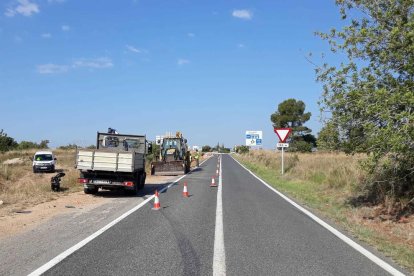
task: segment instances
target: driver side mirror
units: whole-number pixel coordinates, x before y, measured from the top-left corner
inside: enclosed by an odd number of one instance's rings
[[[29,157],[30,160],[33,161],[33,157]]]

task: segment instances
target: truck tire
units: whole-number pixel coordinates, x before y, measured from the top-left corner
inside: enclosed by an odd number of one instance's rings
[[[139,187],[138,185],[139,190],[142,190],[145,186],[146,177],[146,173],[142,173],[141,175],[140,173],[139,180]]]
[[[100,188],[96,187],[93,187],[95,188],[84,188],[84,193],[87,194],[94,194],[98,193],[98,189]]]
[[[126,189],[124,191],[126,195],[133,196],[137,195],[139,190],[140,190],[140,173],[139,175],[138,173],[134,175],[134,181],[133,179],[134,187],[132,190]]]

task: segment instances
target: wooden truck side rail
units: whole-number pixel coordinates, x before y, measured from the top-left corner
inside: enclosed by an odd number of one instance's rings
[[[76,156],[76,168],[80,170],[97,171],[127,172],[133,172],[140,169],[144,169],[144,155],[133,151],[129,152],[114,152],[92,149],[78,149]]]

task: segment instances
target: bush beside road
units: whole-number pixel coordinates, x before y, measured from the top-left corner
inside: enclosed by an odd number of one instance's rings
[[[316,213],[333,221],[339,225],[359,239],[370,244],[387,256],[391,257],[398,263],[414,272],[414,217],[404,217],[397,221],[392,220],[393,202],[379,206],[372,206],[354,207],[349,204],[350,199],[355,198],[361,188],[358,184],[365,174],[359,169],[359,161],[363,157],[358,155],[350,156],[340,153],[316,153],[302,154],[286,153],[285,158],[285,175],[281,175],[281,158],[279,153],[268,151],[253,151],[248,154],[236,155],[234,157],[269,184],[306,206],[316,211]]]

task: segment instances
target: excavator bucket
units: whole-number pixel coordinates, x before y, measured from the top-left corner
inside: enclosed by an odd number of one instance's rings
[[[179,160],[180,161],[171,161],[167,162],[161,161],[152,163],[152,167],[151,169],[152,175],[160,175],[169,176],[182,175],[186,173],[187,173],[186,168],[184,164],[184,162]]]

